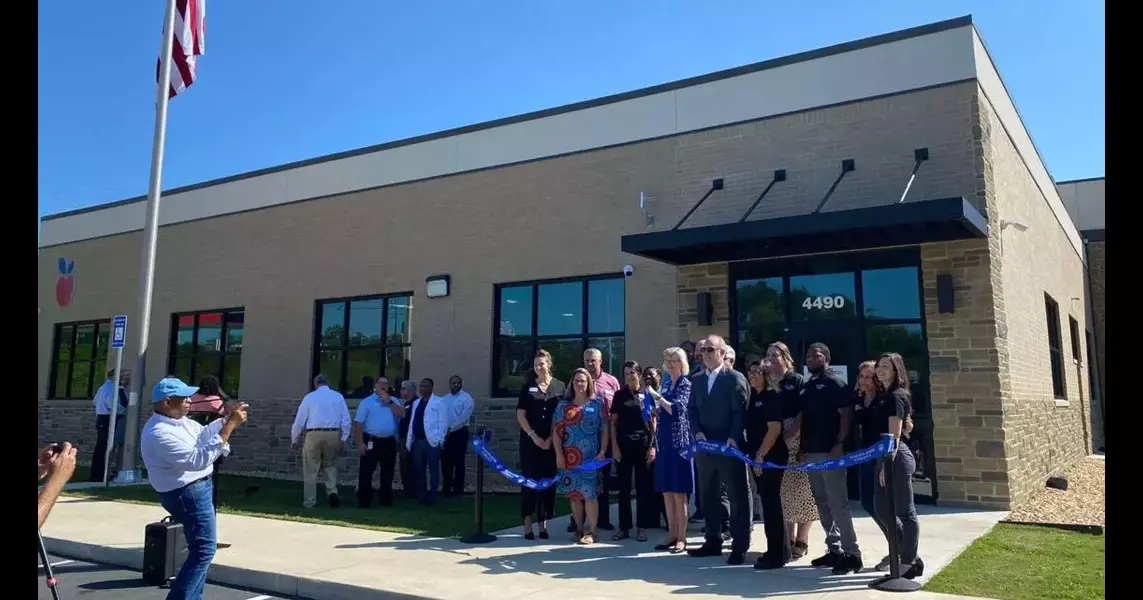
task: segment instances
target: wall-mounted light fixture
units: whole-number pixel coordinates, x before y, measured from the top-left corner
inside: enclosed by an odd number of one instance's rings
[[[426,296],[430,298],[447,297],[450,293],[450,276],[446,274],[441,275],[436,275],[426,278]]]
[[[643,191],[640,191],[639,206],[642,214],[645,220],[646,227],[651,228],[654,223],[654,215],[651,209],[651,203],[656,199]]]

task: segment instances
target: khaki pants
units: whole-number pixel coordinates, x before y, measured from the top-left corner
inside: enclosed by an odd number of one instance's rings
[[[338,469],[335,461],[341,448],[340,431],[307,431],[305,438],[303,452],[304,507],[311,508],[316,505],[317,477],[319,471],[323,471],[327,494],[337,494],[337,487]]]

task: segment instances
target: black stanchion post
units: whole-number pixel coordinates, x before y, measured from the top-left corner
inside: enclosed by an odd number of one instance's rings
[[[870,587],[881,591],[896,592],[910,592],[918,590],[922,587],[919,582],[901,577],[901,567],[896,522],[897,518],[894,473],[894,456],[887,456],[883,464],[885,483],[885,489],[889,519],[885,524],[888,533],[889,557],[889,574],[870,583]]]
[[[474,496],[475,516],[475,525],[474,532],[460,539],[461,543],[472,544],[486,544],[496,541],[497,537],[484,532],[484,481],[485,463],[481,454],[477,452],[476,488]],[[492,431],[482,426],[477,429],[477,437],[485,443],[490,441]]]

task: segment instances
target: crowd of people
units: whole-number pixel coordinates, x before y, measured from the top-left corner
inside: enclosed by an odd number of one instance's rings
[[[568,498],[573,518],[568,530],[575,544],[595,544],[600,530],[614,530],[612,541],[629,539],[634,528],[637,541],[644,542],[665,516],[667,536],[655,550],[701,557],[721,556],[725,541],[730,543],[729,565],[744,564],[756,513],[761,512],[767,550],[753,563],[756,569],[777,569],[808,554],[811,523],[821,521],[827,551],[810,562],[838,574],[862,571],[864,565],[851,514],[845,469],[799,470],[750,466],[731,455],[708,453],[685,456],[696,440],[712,440],[740,450],[756,462],[790,467],[842,457],[851,431],[857,430],[862,447],[874,445],[887,433],[902,441],[913,429],[909,377],[901,355],[892,352],[862,363],[853,388],[830,367],[830,348],[818,342],[808,346],[805,358],[809,376],[799,374],[788,346],[779,340],[768,346],[765,356],[747,357],[745,375],[735,369],[735,352],[720,336],[712,335],[695,344],[690,342],[664,350],[662,370],[626,361],[621,381],[602,370],[601,351],[589,348],[566,384],[553,376],[552,354],[541,348],[535,355],[532,372],[517,399],[521,475],[534,481],[556,477],[557,485],[543,489],[521,487],[521,512],[525,540],[549,539],[548,521],[554,517],[556,495]],[[914,578],[923,574],[924,564],[918,553],[919,526],[911,487],[916,462],[907,444],[899,442],[888,456],[861,465],[861,503],[885,535],[897,537],[903,577]],[[618,475],[618,530],[609,522],[609,466],[580,467],[609,457],[615,461]],[[705,521],[703,544],[687,548],[687,522]],[[893,470],[895,503],[889,503],[885,470]],[[689,498],[694,496],[696,511],[688,520]],[[873,568],[889,570],[888,555]]]
[[[768,346],[765,356],[747,357],[745,375],[735,369],[735,351],[718,335],[663,350],[662,369],[625,361],[621,380],[603,370],[602,352],[589,348],[566,384],[553,376],[552,354],[540,348],[517,402],[521,475],[531,479],[557,478],[551,487],[522,486],[520,500],[525,540],[548,539],[557,494],[568,498],[573,518],[567,529],[576,544],[595,544],[600,530],[613,531],[612,540],[648,541],[649,533],[666,523],[666,537],[655,550],[699,557],[721,556],[724,542],[730,542],[729,565],[744,564],[759,511],[767,546],[753,567],[775,570],[807,555],[812,522],[821,521],[827,552],[810,563],[842,574],[861,571],[863,562],[850,511],[845,469],[801,470],[752,466],[729,454],[689,453],[696,441],[708,440],[736,448],[759,463],[790,467],[841,457],[851,431],[857,430],[861,446],[872,446],[888,433],[901,441],[913,428],[909,377],[900,354],[888,353],[860,365],[854,389],[830,367],[830,349],[819,342],[808,346],[805,359],[809,377],[799,374],[789,348],[779,340]],[[315,507],[318,474],[324,475],[329,506],[338,507],[336,460],[352,434],[360,462],[357,498],[359,507],[371,506],[374,472],[381,471],[377,500],[381,506],[392,505],[394,472],[399,467],[406,494],[428,507],[435,504],[440,487],[446,496],[461,494],[473,401],[459,376],[450,377],[448,395],[437,396],[433,380],[403,381],[395,397],[386,378],[365,382],[372,389],[351,420],[345,399],[320,373],[299,407],[290,435],[294,445],[303,442],[303,507]],[[140,449],[151,483],[166,510],[185,528],[189,554],[172,585],[170,598],[199,597],[215,550],[216,475],[229,449],[229,436],[247,420],[246,404],[230,402],[214,377],[207,377],[196,387],[168,375],[152,388],[153,413],[141,432]],[[861,465],[861,503],[886,536],[896,536],[904,578],[923,575],[924,563],[918,555],[919,526],[911,488],[916,462],[908,445],[900,442],[888,456]],[[76,448],[59,443],[40,453],[40,525],[74,469]],[[124,409],[121,392],[130,374],[110,372],[95,398],[98,438],[94,458],[101,462],[109,443],[120,447],[122,434],[110,432],[109,413]],[[618,475],[618,529],[610,523],[611,469],[610,458]],[[704,543],[688,549],[687,522],[704,521]],[[890,503],[885,470],[892,470],[895,498]],[[889,570],[889,557],[884,557],[874,569]],[[694,497],[695,513],[688,518],[690,498]]]

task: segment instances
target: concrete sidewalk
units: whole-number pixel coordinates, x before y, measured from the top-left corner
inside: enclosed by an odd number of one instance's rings
[[[272,594],[318,600],[371,600],[407,598],[512,600],[561,596],[588,599],[638,600],[682,594],[693,600],[740,598],[774,595],[794,599],[856,600],[885,597],[885,593],[869,590],[865,585],[880,574],[868,573],[838,577],[808,566],[809,557],[780,571],[760,572],[748,566],[727,567],[723,559],[665,555],[651,550],[662,533],[655,531],[649,543],[604,541],[591,547],[570,546],[565,532],[566,517],[551,522],[552,543],[523,541],[519,529],[499,533],[501,539],[487,546],[467,546],[455,540],[419,537],[368,530],[221,514],[219,518],[219,539],[234,546],[218,551],[209,577],[218,584],[241,585]],[[65,556],[134,568],[141,566],[143,527],[167,514],[159,507],[62,497],[43,531],[49,551]],[[946,565],[973,540],[985,533],[1006,514],[923,507],[922,512],[922,552],[927,568],[923,582]],[[873,521],[858,510],[857,527],[866,561],[871,565],[886,553],[886,543]],[[811,538],[812,556],[820,555],[822,533],[817,529]],[[916,599],[957,598],[921,591],[910,596]],[[765,546],[760,527],[755,527],[753,552]],[[701,543],[693,529],[692,544]]]

